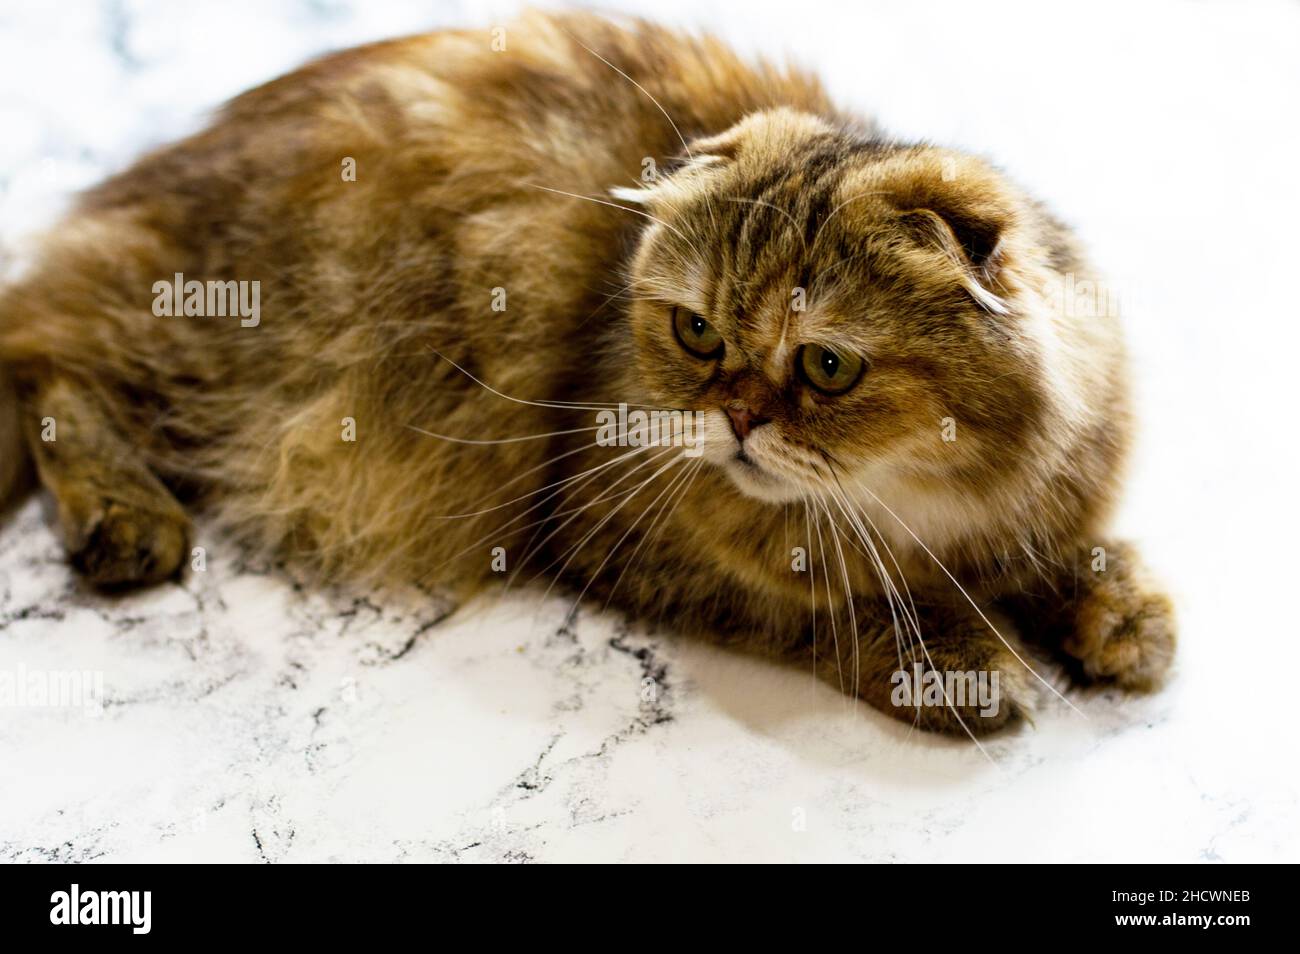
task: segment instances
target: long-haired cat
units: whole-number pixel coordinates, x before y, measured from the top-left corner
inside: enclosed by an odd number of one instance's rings
[[[430,33],[333,54],[233,100],[207,130],[149,155],[85,195],[0,297],[0,493],[13,493],[31,465],[54,500],[71,562],[94,583],[112,587],[167,579],[188,564],[192,510],[249,546],[313,568],[321,579],[427,584],[464,593],[496,580],[544,580],[645,618],[794,660],[899,718],[944,731],[986,732],[1031,709],[1038,691],[1021,638],[1058,648],[1076,677],[1147,689],[1168,669],[1175,643],[1171,609],[1130,546],[1104,536],[1132,426],[1117,318],[1077,292],[1097,281],[1065,228],[987,162],[942,148],[894,142],[836,110],[812,77],[744,62],[718,41],[582,15],[530,15],[503,29]],[[963,682],[924,677],[996,673],[1000,704],[953,696]]]

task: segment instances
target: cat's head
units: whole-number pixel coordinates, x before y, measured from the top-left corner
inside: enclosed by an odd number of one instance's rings
[[[1052,332],[1027,304],[1050,265],[1027,220],[1034,214],[1028,202],[991,166],[964,154],[923,146],[899,147],[857,137],[806,114],[776,109],[752,115],[719,136],[694,142],[683,165],[642,189],[614,189],[615,196],[653,217],[631,262],[629,278],[636,375],[652,401],[702,414],[705,425],[704,454],[750,496],[774,502],[798,499],[837,480],[978,482],[1023,454],[1042,429],[1058,426],[1063,400],[1055,378]]]

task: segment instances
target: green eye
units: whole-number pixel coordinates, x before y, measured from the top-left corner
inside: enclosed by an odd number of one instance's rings
[[[673,307],[673,323],[676,336],[683,347],[696,357],[707,359],[717,358],[721,355],[724,347],[723,339],[713,326],[699,315],[680,307]]]
[[[808,344],[801,347],[797,361],[799,370],[806,381],[816,389],[826,394],[835,395],[844,393],[856,384],[862,373],[864,361],[859,356],[848,353],[842,353],[814,344]]]

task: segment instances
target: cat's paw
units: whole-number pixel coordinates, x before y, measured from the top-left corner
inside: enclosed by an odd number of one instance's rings
[[[998,633],[976,616],[954,620],[941,617],[942,628],[926,638],[926,650],[914,645],[910,659],[905,653],[903,669],[895,663],[889,667],[890,690],[887,708],[876,700],[872,702],[896,718],[924,730],[962,736],[984,736],[1026,721],[1031,722],[1039,701],[1039,680],[1028,667],[1033,664],[1010,622],[998,614],[990,614]]]
[[[1159,685],[1171,666],[1176,646],[1176,626],[1173,606],[1169,597],[1152,578],[1130,545],[1108,547],[1106,570],[1092,571],[1075,607],[1073,630],[1062,640],[1062,649],[1081,664],[1083,675],[1089,680],[1113,682],[1127,689],[1148,690]]]
[[[176,574],[187,551],[191,525],[182,510],[166,501],[160,506],[144,506],[111,498],[99,498],[85,501],[73,512],[64,511],[65,540],[72,566],[98,586],[115,587],[156,583],[170,578]]]
[[[973,703],[968,697],[965,705],[948,705],[931,713],[932,724],[925,727],[952,734],[983,736],[1026,722],[1031,722],[1039,701],[1038,681],[1027,666],[1028,660],[1022,653],[1020,658],[1004,647],[999,646],[990,650],[987,657],[978,661],[971,660],[966,671],[974,674],[977,695]]]

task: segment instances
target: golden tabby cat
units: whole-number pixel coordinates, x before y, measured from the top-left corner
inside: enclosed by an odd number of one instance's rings
[[[1037,693],[1020,638],[1029,636],[1060,651],[1077,678],[1150,688],[1170,665],[1174,641],[1171,607],[1130,546],[1104,537],[1131,428],[1124,357],[1115,316],[1077,294],[1097,281],[1063,226],[986,162],[945,149],[896,143],[836,111],[812,77],[743,62],[721,44],[638,23],[533,14],[503,29],[430,33],[330,55],[232,101],[206,131],[150,155],[87,194],[0,298],[0,494],[18,487],[29,460],[56,503],[71,562],[94,582],[111,587],[167,579],[189,562],[190,507],[249,546],[311,566],[322,579],[423,583],[465,592],[495,579],[551,580],[644,617],[798,661],[889,713],[940,731],[988,732],[1030,709]],[[914,674],[997,674],[1001,705],[954,697],[950,678],[936,696],[898,692]]]

